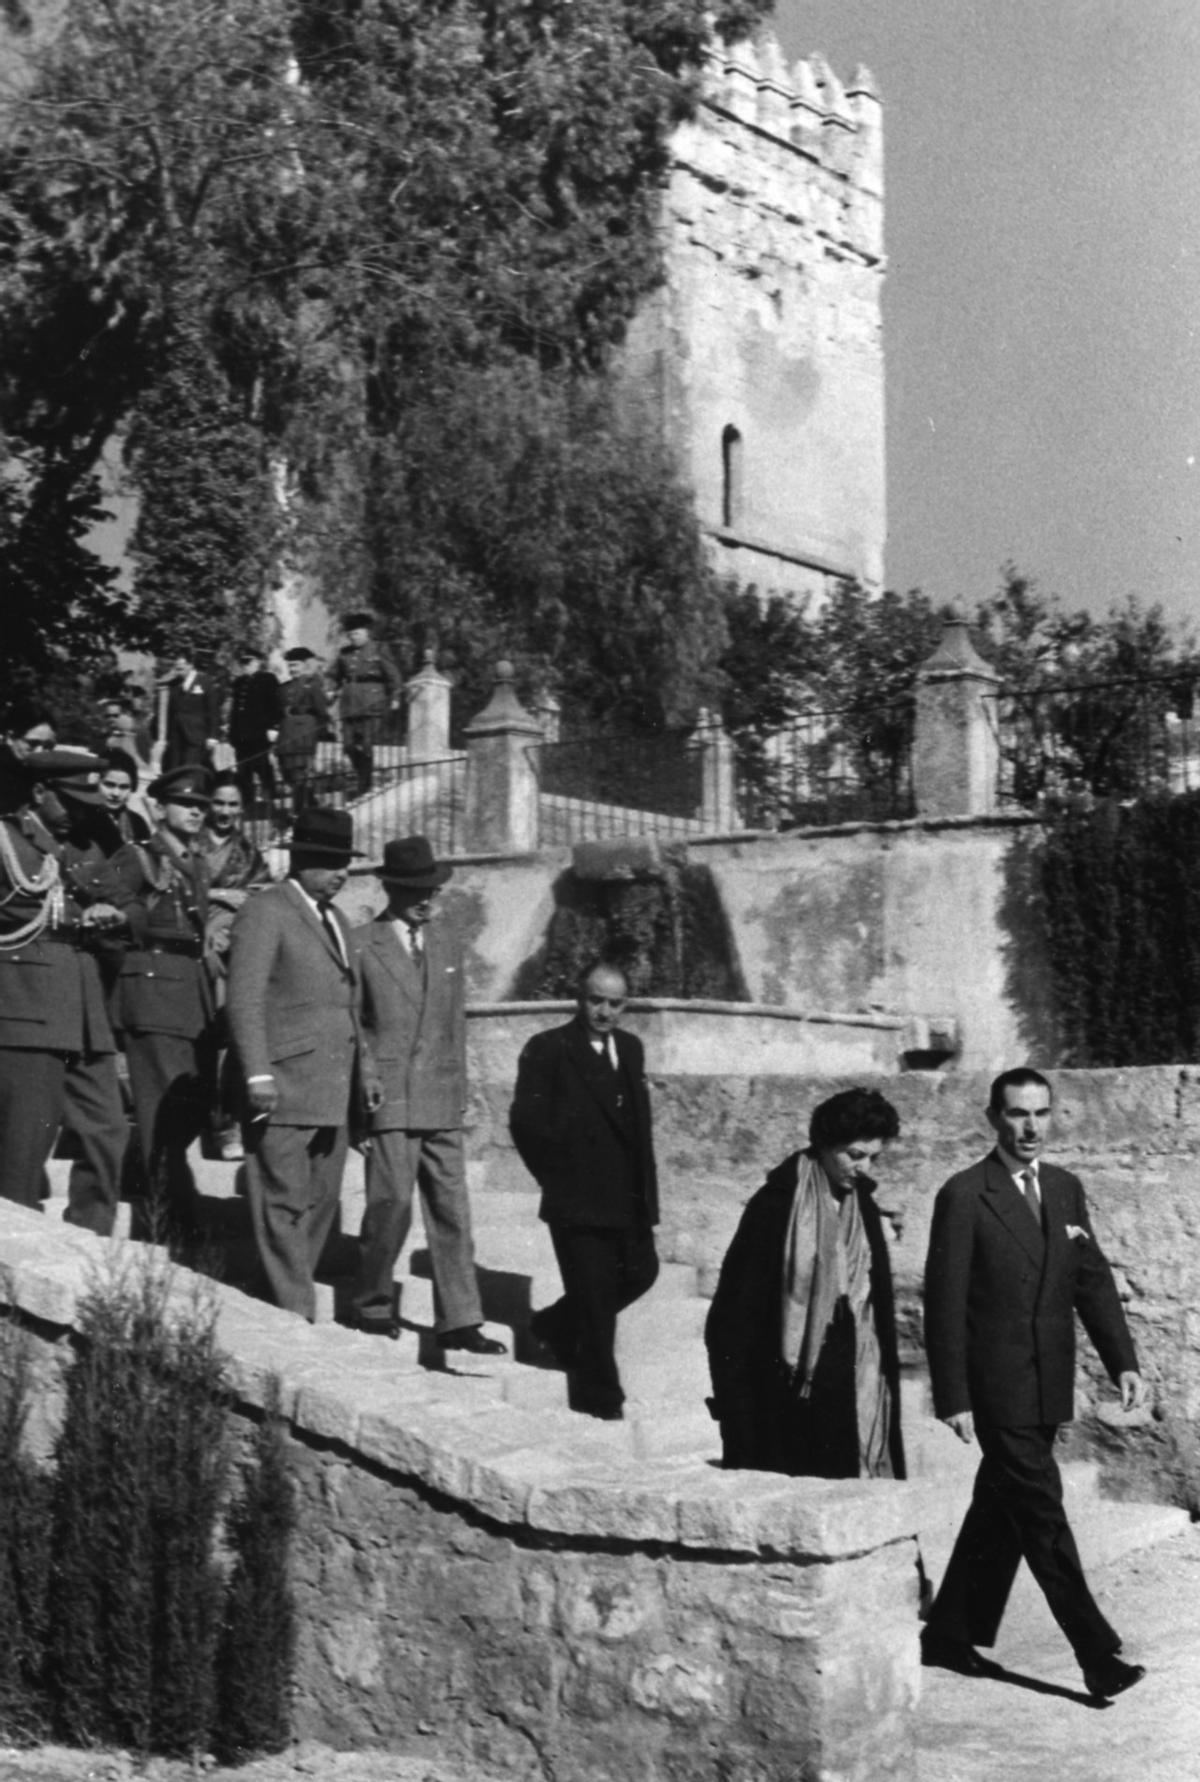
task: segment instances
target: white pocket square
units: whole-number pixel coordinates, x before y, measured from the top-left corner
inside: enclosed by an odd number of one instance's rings
[[[1089,1241],[1089,1235],[1086,1229],[1074,1225],[1068,1224],[1066,1227],[1066,1234],[1069,1241],[1078,1241],[1085,1242]]]

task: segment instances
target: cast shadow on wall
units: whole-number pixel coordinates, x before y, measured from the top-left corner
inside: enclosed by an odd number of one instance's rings
[[[1004,858],[1003,883],[998,912],[1007,999],[1014,1010],[1026,1057],[1046,1065],[1061,1063],[1062,1037],[1044,908],[1041,860],[1044,838],[1039,827],[1016,832]]]

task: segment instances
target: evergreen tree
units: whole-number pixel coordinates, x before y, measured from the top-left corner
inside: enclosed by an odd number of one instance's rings
[[[658,198],[672,127],[688,110],[708,25],[701,0],[206,0],[187,8],[149,0],[67,0],[59,35],[36,55],[0,161],[0,319],[9,349],[1,394],[18,437],[52,453],[74,479],[91,474],[104,443],[128,433],[131,483],[144,502],[135,593],[146,622],[162,636],[164,613],[219,632],[276,549],[280,514],[260,495],[273,478],[288,484],[293,551],[307,543],[331,605],[378,594],[400,638],[425,627],[429,586],[457,625],[482,627],[489,656],[510,640],[547,672],[563,659],[547,642],[545,578],[508,560],[502,589],[450,529],[460,518],[463,439],[442,439],[436,488],[426,447],[447,392],[476,413],[504,379],[528,402],[508,456],[506,531],[540,516],[520,506],[531,429],[544,465],[541,488],[579,476],[569,415],[593,410],[590,387],[638,303],[659,277]],[[659,495],[610,469],[591,501],[609,504],[591,534],[638,530],[631,561],[615,565],[621,641],[643,620],[646,643],[616,675],[629,710],[656,707],[665,610],[695,651],[712,599],[694,541],[679,538],[685,498],[666,463],[639,456]],[[248,495],[223,514],[180,473],[186,440],[203,439],[214,491],[245,465]],[[765,13],[765,0],[734,0],[716,9],[716,29],[739,33]],[[604,616],[593,610],[580,634],[586,648],[605,644]],[[527,565],[559,552],[552,526],[545,554],[530,540]]]

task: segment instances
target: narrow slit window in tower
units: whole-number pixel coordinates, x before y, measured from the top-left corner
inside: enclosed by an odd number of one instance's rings
[[[727,425],[723,430],[721,443],[722,455],[722,525],[728,529],[734,529],[740,524],[742,515],[743,489],[743,443],[741,434],[735,426]]]

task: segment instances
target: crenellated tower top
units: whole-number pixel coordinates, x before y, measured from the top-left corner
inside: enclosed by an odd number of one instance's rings
[[[883,148],[882,109],[877,85],[869,70],[860,64],[845,85],[819,51],[788,65],[780,44],[774,36],[764,33],[756,38],[726,45],[714,36],[706,49],[702,80],[702,103],[713,112],[736,121],[791,151],[804,166],[797,166],[797,181],[807,180],[813,167],[822,168],[862,196],[867,236],[878,237],[880,231],[874,214],[883,196]]]

